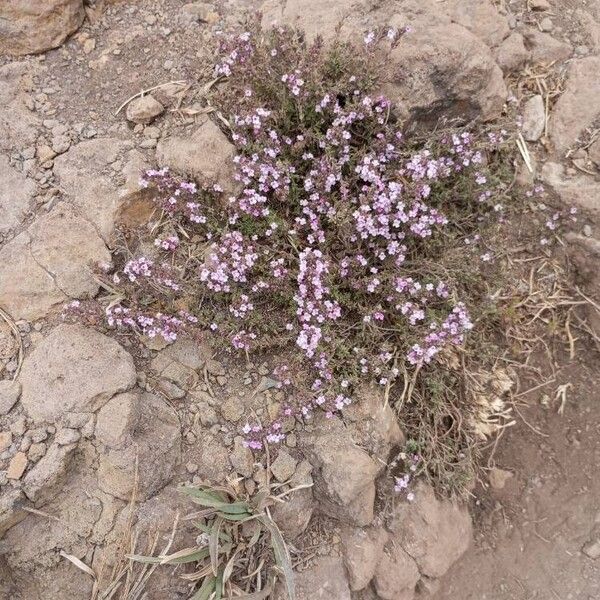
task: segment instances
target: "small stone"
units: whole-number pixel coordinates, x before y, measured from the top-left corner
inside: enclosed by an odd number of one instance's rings
[[[244,406],[240,398],[235,397],[231,397],[221,405],[221,413],[224,419],[231,422],[237,422],[241,418],[244,413]]]
[[[513,473],[509,471],[504,470],[496,468],[492,468],[488,476],[491,487],[496,490],[500,490],[504,488],[508,480],[513,477]]]
[[[29,431],[29,437],[31,437],[33,443],[38,443],[47,439],[48,435],[47,431],[44,427],[40,427]]]
[[[218,423],[218,416],[215,410],[205,402],[201,402],[197,404],[200,421],[202,425],[206,427],[210,427]]]
[[[146,15],[144,19],[147,24],[150,25],[154,25],[157,21],[157,19],[155,15],[149,14],[150,15]]]
[[[523,109],[523,135],[527,141],[538,141],[544,132],[545,124],[545,107],[542,95],[535,95],[526,102]]]
[[[552,31],[553,27],[553,23],[551,19],[549,17],[545,17],[540,23],[540,29],[544,32],[548,32]]]
[[[140,142],[139,147],[145,149],[150,149],[155,148],[157,144],[157,140],[155,139],[147,139]]]
[[[582,552],[587,556],[592,559],[596,560],[596,559],[600,558],[600,537],[589,541],[582,547]]]
[[[75,429],[66,428],[62,428],[56,433],[55,441],[58,445],[62,446],[71,444],[75,443],[80,440],[81,435],[79,431]]]
[[[586,237],[592,237],[593,233],[591,226],[589,224],[585,224],[583,228],[583,232]]]
[[[158,381],[157,387],[160,391],[164,393],[167,398],[171,400],[181,399],[185,397],[186,393],[185,391],[170,381],[166,379],[162,379]]]
[[[165,70],[169,70],[173,68],[174,64],[173,60],[166,60],[163,65],[163,67]]]
[[[197,464],[193,462],[188,462],[186,465],[186,469],[188,473],[192,474],[197,472],[199,467],[198,464]]]
[[[135,427],[139,419],[139,395],[133,392],[129,392],[115,396],[99,411],[95,431],[96,438],[102,443],[110,447],[115,448],[121,447],[131,440]]]
[[[158,127],[152,126],[148,126],[144,128],[143,133],[145,137],[152,139],[158,139],[160,136],[160,130]]]
[[[297,465],[297,460],[294,458],[284,450],[280,449],[277,457],[270,467],[271,472],[279,482],[287,482],[293,475]]]
[[[18,382],[10,380],[0,380],[0,415],[7,415],[16,403],[21,393],[21,384]]]
[[[129,121],[136,123],[144,124],[149,123],[162,113],[164,109],[163,105],[159,102],[151,95],[147,95],[134,99],[127,107],[126,116]]]
[[[287,436],[285,444],[291,448],[295,448],[297,445],[297,437],[295,433],[292,433]]]
[[[25,471],[28,462],[26,454],[23,452],[17,452],[10,462],[7,471],[7,475],[8,479],[16,480],[20,479]]]
[[[36,150],[36,153],[39,163],[43,165],[54,158],[57,154],[51,147],[45,144],[39,145]]]
[[[36,462],[41,459],[44,455],[46,451],[46,444],[42,442],[43,443],[32,444],[28,452],[28,459],[32,462]]]
[[[23,435],[26,430],[26,420],[24,416],[21,416],[14,422],[10,425],[10,429],[14,435],[19,436]]]
[[[550,10],[551,6],[548,0],[530,0],[529,3],[529,7],[533,10],[539,11],[543,11]]]
[[[24,436],[21,441],[21,443],[18,449],[22,452],[27,452],[32,444],[32,441],[30,437],[26,436]]]
[[[245,447],[243,444],[243,439],[238,435],[234,440],[234,450],[229,454],[229,459],[232,466],[237,473],[248,478],[252,476],[254,464],[254,461],[252,453],[249,448]]]
[[[9,431],[3,431],[1,432],[0,433],[0,452],[2,452],[8,448],[9,448],[12,442],[12,433]]]
[[[96,42],[94,38],[90,38],[86,39],[83,45],[83,50],[86,55],[90,54],[95,48],[96,46]]]

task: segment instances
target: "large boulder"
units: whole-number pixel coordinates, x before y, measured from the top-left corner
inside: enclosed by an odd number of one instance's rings
[[[234,183],[233,177],[234,173],[233,157],[236,153],[234,147],[214,122],[208,119],[190,136],[174,136],[163,139],[158,144],[156,154],[157,161],[161,167],[168,167],[176,172],[193,178],[204,183],[219,184],[225,191],[232,191]]]
[[[600,69],[600,57],[591,56],[572,62],[569,68],[565,91],[558,99],[552,111],[549,126],[549,133],[557,153],[563,154],[572,146],[587,127],[591,126],[600,114],[600,103],[598,99],[600,95],[600,78],[596,75]]]
[[[4,156],[0,156],[0,179],[2,183],[0,190],[0,213],[3,217],[0,221],[0,234],[9,230],[19,225],[23,219],[28,208],[29,204],[35,193],[36,189],[35,183],[10,166],[8,159]]]
[[[127,390],[135,385],[136,373],[132,358],[116,341],[95,331],[79,325],[63,325],[56,328],[36,346],[29,356],[24,360],[20,377],[22,388],[21,402],[29,416],[36,422],[46,421],[54,423],[70,412],[83,413],[93,412],[105,404],[113,395]]]
[[[54,173],[58,178],[61,189],[68,195],[70,202],[79,208],[81,212],[96,228],[105,241],[110,241],[115,228],[115,221],[121,207],[134,196],[140,193],[139,178],[148,166],[142,154],[132,148],[132,143],[113,138],[101,138],[82,142],[72,147],[54,160]]]
[[[91,268],[95,263],[110,263],[110,253],[92,225],[78,214],[66,203],[60,203],[51,212],[37,218],[28,229],[22,232],[0,250],[0,305],[16,319],[36,319],[44,316],[56,305],[69,299],[94,296],[98,289],[98,284],[93,276]]]
[[[77,30],[83,21],[85,14],[82,0],[11,0],[0,3],[0,54],[22,55],[43,52],[61,45],[68,36]]]
[[[501,70],[495,61],[489,48],[480,39],[460,25],[451,23],[422,27],[415,26],[415,31],[397,45],[389,55],[390,69],[388,80],[384,87],[385,92],[395,104],[401,116],[425,122],[435,122],[441,116],[469,119],[478,117],[487,120],[498,116],[508,95]]]

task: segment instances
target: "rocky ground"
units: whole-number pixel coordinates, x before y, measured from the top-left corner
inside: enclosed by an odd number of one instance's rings
[[[235,479],[250,495],[267,479],[293,486],[311,483],[273,514],[291,544],[298,573],[299,598],[410,600],[414,598],[587,600],[600,597],[600,554],[598,358],[593,348],[565,364],[546,388],[521,396],[523,418],[501,438],[490,457],[489,479],[478,484],[473,496],[474,536],[468,508],[437,499],[424,483],[416,491],[418,502],[381,506],[378,481],[390,452],[404,441],[392,413],[371,390],[342,420],[318,421],[293,434],[272,464],[261,463],[240,443],[239,426],[251,413],[277,415],[283,398],[270,377],[269,362],[243,365],[215,357],[215,349],[180,341],[168,347],[134,345],[79,325],[61,323],[60,313],[65,301],[93,296],[100,287],[89,265],[110,262],[117,226],[142,224],[148,209],[138,185],[139,173],[147,165],[166,164],[194,176],[208,175],[227,183],[230,147],[199,101],[210,75],[210,42],[216,32],[239,22],[247,11],[262,8],[264,23],[287,22],[330,38],[341,21],[340,35],[349,36],[383,24],[412,27],[411,39],[395,50],[392,93],[411,119],[427,122],[442,115],[495,118],[506,104],[518,106],[533,173],[521,164],[519,178],[526,187],[540,181],[568,206],[577,205],[585,215],[567,238],[581,285],[592,298],[600,298],[598,198],[600,194],[600,2],[580,0],[468,0],[416,1],[268,0],[263,4],[236,0],[183,4],[175,0],[86,3],[76,0],[50,0],[40,14],[26,13],[23,1],[0,7],[0,177],[0,559],[0,598],[90,598],[96,577],[106,586],[129,520],[129,500],[135,489],[137,530],[168,539],[176,512],[187,508],[173,487],[178,483]],[[148,598],[188,598],[189,586],[167,568],[156,572]],[[553,400],[558,385],[570,383],[566,403]],[[93,577],[64,556],[75,557],[93,569]],[[151,93],[123,104],[144,89]]]

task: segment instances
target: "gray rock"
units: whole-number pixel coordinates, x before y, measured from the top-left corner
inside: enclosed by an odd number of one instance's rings
[[[535,95],[527,100],[523,108],[523,122],[522,129],[524,138],[528,141],[534,142],[540,139],[544,131],[546,118],[545,117],[545,106],[543,97],[540,95]]]
[[[380,562],[385,544],[388,538],[387,532],[381,528],[364,528],[343,527],[341,535],[341,543],[345,566],[347,571],[351,591],[359,591],[367,587],[373,578]]]
[[[495,58],[502,70],[507,73],[517,70],[523,66],[528,59],[529,53],[525,46],[523,36],[519,33],[513,32],[505,39],[495,51]]]
[[[243,445],[243,439],[239,436],[234,439],[234,448],[229,457],[232,466],[236,472],[244,477],[251,477],[253,472],[254,460],[251,450]]]
[[[67,428],[62,428],[57,431],[55,438],[55,442],[59,445],[69,445],[78,442],[81,437],[79,430]]]
[[[113,395],[131,388],[137,381],[132,357],[115,341],[95,331],[79,325],[60,325],[38,344],[24,362],[21,373],[22,391],[21,401],[28,414],[37,422],[45,421],[56,422],[67,412],[93,412],[105,404]]]
[[[21,385],[19,382],[11,380],[0,380],[0,416],[8,414],[20,397],[21,391]]]

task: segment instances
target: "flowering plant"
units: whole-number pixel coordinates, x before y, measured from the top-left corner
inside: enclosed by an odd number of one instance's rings
[[[319,39],[307,46],[298,32],[281,27],[268,32],[248,32],[224,40],[215,74],[224,80],[214,99],[229,125],[228,135],[235,147],[236,191],[228,195],[212,181],[188,182],[166,169],[147,171],[142,185],[154,188],[162,216],[150,254],[127,256],[109,280],[125,300],[106,308],[107,324],[172,341],[179,333],[210,332],[222,338],[230,350],[245,353],[277,348],[281,357],[276,374],[292,401],[283,414],[309,416],[317,408],[331,415],[351,402],[354,385],[370,377],[388,390],[408,369],[417,370],[430,366],[445,349],[461,345],[474,323],[462,293],[465,288],[444,259],[457,247],[461,261],[470,261],[468,237],[483,219],[497,219],[504,187],[495,173],[505,133],[444,129],[427,136],[408,136],[395,117],[391,100],[377,93],[384,47],[403,42],[402,33],[387,29],[369,34],[359,46],[338,43],[326,48]],[[282,440],[281,423],[246,425],[244,432],[252,448]]]

